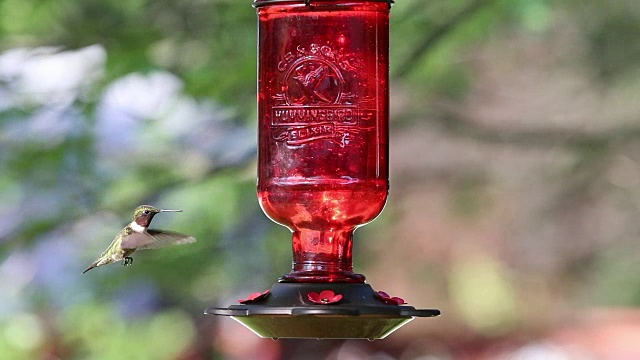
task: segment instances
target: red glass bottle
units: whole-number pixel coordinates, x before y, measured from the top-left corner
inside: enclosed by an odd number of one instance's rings
[[[364,282],[364,275],[353,273],[352,256],[353,232],[358,227],[374,219],[383,209],[388,193],[388,72],[389,11],[392,1],[355,0],[349,1],[324,0],[288,1],[276,0],[255,0],[259,20],[259,73],[258,77],[259,135],[258,196],[262,209],[272,220],[289,228],[293,233],[293,270],[281,278],[280,282]]]

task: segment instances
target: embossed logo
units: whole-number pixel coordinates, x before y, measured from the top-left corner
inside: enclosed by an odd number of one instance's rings
[[[278,64],[278,70],[283,73],[281,86],[282,92],[273,97],[272,122],[273,138],[277,141],[282,141],[291,146],[299,146],[309,142],[324,139],[336,142],[343,147],[354,141],[359,141],[361,132],[372,130],[371,123],[375,114],[373,99],[358,96],[348,89],[360,86],[358,75],[364,71],[361,60],[354,56],[335,51],[330,45],[320,46],[312,43],[309,48],[298,46],[295,52],[288,52]]]

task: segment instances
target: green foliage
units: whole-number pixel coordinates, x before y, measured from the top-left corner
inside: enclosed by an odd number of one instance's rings
[[[411,75],[408,79],[414,86],[422,85],[427,91],[446,92],[455,97],[459,97],[468,88],[468,70],[460,64],[473,48],[471,44],[485,39],[500,23],[513,4],[497,1],[471,1],[427,2],[414,1],[400,3],[394,6],[392,21],[392,74]]]
[[[476,174],[470,174],[458,180],[453,184],[451,206],[452,215],[468,220],[481,217],[483,211],[489,211],[491,207],[490,197],[486,195],[487,180]]]
[[[70,349],[74,349],[73,356],[95,359],[114,359],[118,358],[139,359],[174,359],[186,350],[187,346],[195,339],[195,327],[190,315],[178,310],[161,311],[151,317],[139,318],[132,321],[121,318],[113,307],[102,303],[89,303],[84,305],[67,308],[61,316],[60,323],[64,336],[63,340]]]
[[[20,47],[53,46],[52,50],[17,54],[36,65],[46,63],[57,66],[56,56],[93,56],[96,60],[77,84],[70,83],[69,92],[34,93],[19,82],[26,78],[21,67],[1,69],[15,72],[9,77],[0,77],[0,211],[0,265],[17,267],[10,272],[26,280],[14,290],[2,290],[0,315],[0,353],[11,359],[30,359],[47,352],[66,358],[117,359],[174,359],[196,340],[195,314],[201,314],[202,308],[233,289],[234,284],[223,281],[225,268],[236,269],[236,259],[224,259],[220,238],[259,212],[247,212],[240,206],[249,198],[255,201],[255,181],[243,174],[254,153],[254,132],[247,131],[246,124],[254,122],[245,115],[255,113],[255,14],[249,3],[240,6],[217,2],[85,1],[1,1],[0,6],[0,54]],[[80,271],[107,246],[120,227],[130,220],[131,210],[141,203],[184,209],[184,213],[158,217],[152,226],[192,234],[200,241],[187,246],[137,253],[134,267],[125,269],[116,265],[98,269],[80,277]],[[152,78],[153,74],[173,74],[179,82],[178,90],[157,101],[174,101],[165,111],[152,111],[161,105],[135,109],[152,110],[150,117],[128,110],[101,115],[106,109],[105,97],[124,76],[134,73],[141,74],[118,88],[169,77]],[[67,58],[65,66],[53,67],[52,74],[63,79],[73,77],[74,65]],[[116,106],[137,107],[136,103],[115,95]],[[143,314],[130,319],[123,309],[135,307]],[[196,127],[186,132],[174,122],[178,119]],[[94,43],[103,48],[107,58],[100,60],[101,50],[94,48],[78,55]],[[231,147],[210,146],[220,138],[230,141]],[[51,329],[60,334],[61,339],[49,339]],[[16,313],[7,312],[12,306],[24,310]],[[43,267],[32,271],[29,263],[38,264]],[[40,316],[42,312],[54,314],[50,319]],[[48,245],[61,240],[65,246]],[[141,103],[147,94],[137,93]],[[167,308],[153,307],[160,302]]]
[[[606,251],[595,264],[594,278],[590,279],[593,283],[593,287],[589,290],[588,299],[602,306],[625,307],[640,307],[640,267],[633,257],[626,256],[627,252],[631,251],[628,245],[622,247]]]

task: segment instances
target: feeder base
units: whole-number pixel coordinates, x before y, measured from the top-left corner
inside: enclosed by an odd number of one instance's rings
[[[266,338],[366,339],[370,340],[381,339],[387,336],[416,317],[432,317],[440,315],[440,311],[435,309],[416,309],[412,306],[388,304],[380,299],[369,284],[338,283],[275,283],[271,289],[269,296],[254,303],[241,305],[233,305],[227,308],[212,307],[205,310],[206,315],[230,316],[260,336]],[[330,290],[343,296],[341,300],[335,304],[317,305],[308,300],[307,294],[311,292],[319,293],[324,290]]]

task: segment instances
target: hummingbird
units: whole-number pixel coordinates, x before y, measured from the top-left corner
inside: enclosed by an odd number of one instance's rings
[[[163,247],[169,245],[192,243],[196,241],[194,237],[170,231],[147,229],[156,214],[163,212],[180,212],[183,210],[175,210],[159,209],[149,205],[141,205],[135,209],[133,216],[133,221],[126,226],[118,233],[105,251],[86,269],[81,273],[83,274],[96,267],[120,261],[123,261],[123,266],[128,266],[133,263],[133,259],[130,255],[139,249],[149,249]]]

